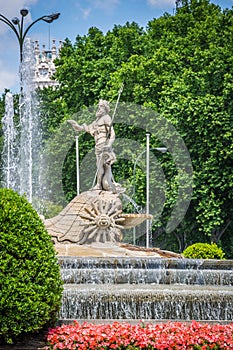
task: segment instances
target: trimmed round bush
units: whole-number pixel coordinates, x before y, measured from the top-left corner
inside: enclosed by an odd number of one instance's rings
[[[199,259],[224,259],[225,254],[220,247],[219,247],[214,243],[209,244],[207,243],[196,243],[192,245],[191,245],[185,249],[182,253],[184,257],[188,258]]]
[[[60,270],[51,238],[45,228],[43,223],[37,213],[28,202],[25,197],[21,196],[9,189],[0,189],[0,344],[5,343],[12,343],[18,338],[28,333],[34,333],[41,330],[46,326],[54,324],[58,314],[61,304],[62,290],[62,282]]]

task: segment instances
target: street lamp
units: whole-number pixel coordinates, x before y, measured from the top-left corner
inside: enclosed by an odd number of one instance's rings
[[[134,184],[133,189],[133,199],[135,196],[135,184],[136,166],[139,160],[144,153],[146,153],[146,214],[150,215],[149,210],[149,206],[150,200],[149,196],[150,184],[149,185],[150,179],[150,171],[149,154],[150,150],[155,150],[165,153],[168,149],[164,147],[152,148],[150,149],[150,133],[146,133],[146,149],[141,152],[136,159],[134,163],[133,174],[133,180]],[[146,220],[146,248],[149,248],[149,238],[150,224],[150,220]],[[133,239],[135,245],[135,229]]]
[[[40,17],[34,21],[24,30],[24,18],[28,15],[29,11],[26,9],[21,9],[20,11],[21,17],[21,21],[18,17],[14,17],[11,21],[7,18],[4,15],[0,14],[0,21],[1,21],[8,25],[14,32],[17,38],[19,44],[20,50],[20,63],[22,63],[23,57],[23,46],[25,38],[28,32],[34,24],[42,20],[48,23],[52,23],[55,20],[59,18],[60,14],[61,13],[56,13]]]

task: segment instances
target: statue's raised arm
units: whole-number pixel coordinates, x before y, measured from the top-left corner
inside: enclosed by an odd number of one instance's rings
[[[74,130],[78,132],[83,131],[84,131],[84,127],[83,125],[79,125],[75,120],[67,120],[67,124],[68,123],[72,126]]]

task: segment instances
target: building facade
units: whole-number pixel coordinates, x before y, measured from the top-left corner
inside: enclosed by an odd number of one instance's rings
[[[34,49],[35,57],[36,61],[35,68],[35,78],[34,76],[35,87],[41,89],[49,87],[55,87],[59,85],[57,81],[56,81],[52,78],[54,73],[55,73],[55,66],[54,61],[59,55],[59,51],[62,45],[62,41],[59,41],[59,45],[57,48],[55,40],[53,40],[51,49],[47,50],[45,49],[45,45],[42,45],[42,49],[40,51],[39,42],[35,40]]]

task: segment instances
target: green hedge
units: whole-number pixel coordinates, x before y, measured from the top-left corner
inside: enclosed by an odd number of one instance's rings
[[[32,207],[25,198],[8,189],[0,189],[0,343],[12,343],[18,338],[27,333],[33,333],[40,330],[45,326],[53,324],[57,316],[61,303],[62,289],[62,283],[60,271],[52,241],[36,211]]]
[[[225,254],[220,247],[219,247],[214,243],[209,244],[207,243],[196,243],[192,245],[191,245],[184,250],[183,252],[183,256],[187,258],[200,259],[224,259]]]

